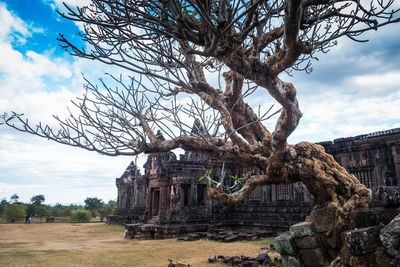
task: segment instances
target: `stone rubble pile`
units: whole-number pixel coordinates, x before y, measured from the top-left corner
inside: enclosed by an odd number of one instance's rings
[[[212,229],[207,232],[202,232],[190,233],[183,237],[178,238],[178,240],[187,241],[192,241],[201,239],[206,238],[209,240],[212,240],[224,242],[232,242],[246,240],[258,240],[261,236],[265,236],[261,233],[248,233],[229,230],[223,229]]]
[[[334,267],[339,266],[378,266],[382,263],[391,263],[400,262],[400,255],[399,251],[400,247],[400,187],[378,187],[371,189],[370,208],[360,209],[353,214],[356,227],[352,230],[345,231],[341,237],[344,246],[339,245],[335,238],[331,238],[330,233],[318,224],[323,220],[330,219],[322,214],[318,219],[313,222],[304,222],[296,224],[290,227],[289,231],[282,234],[275,238],[274,245],[275,249],[281,254],[283,267],[298,267],[303,266],[307,267],[330,266]]]
[[[240,255],[242,256],[221,256],[223,255],[216,256],[214,255],[209,257],[208,261],[209,263],[213,263],[218,262],[233,266],[251,267],[266,266],[275,266],[274,264],[277,260],[276,258],[273,262],[269,256],[268,253],[262,250],[260,254],[256,257],[251,257]]]

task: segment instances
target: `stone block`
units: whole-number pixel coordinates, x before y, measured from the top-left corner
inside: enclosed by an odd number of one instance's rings
[[[261,253],[263,254],[259,254],[256,258],[255,260],[259,262],[260,264],[264,264],[264,265],[268,263],[268,264],[272,263],[272,261],[268,254],[266,253]]]
[[[275,238],[274,243],[274,247],[276,251],[282,255],[296,255],[297,251],[296,244],[295,246],[294,238],[287,232],[285,233],[284,233]]]
[[[324,267],[329,265],[325,254],[323,250],[319,248],[315,248],[317,249],[312,249],[300,250],[299,253],[300,258],[305,267]]]
[[[244,261],[255,261],[255,259],[256,258],[252,257],[241,255],[241,257],[240,258]]]
[[[369,253],[374,252],[377,247],[379,246],[380,242],[379,237],[379,233],[382,227],[378,226],[374,226],[345,232],[343,236],[345,244],[349,249],[353,256],[358,256],[365,255]]]
[[[355,214],[355,220],[356,226],[357,228],[361,228],[373,226],[377,226],[381,224],[387,224],[397,215],[394,213],[387,210],[389,209],[379,208],[365,208],[367,209],[362,209],[358,210]]]
[[[239,240],[239,235],[231,235],[226,237],[225,237],[220,241],[227,242],[234,242]]]
[[[380,234],[380,240],[383,246],[388,254],[394,257],[400,257],[399,253],[400,245],[400,214],[399,214],[388,224],[381,229]]]
[[[221,263],[230,264],[231,263],[232,257],[228,256],[227,256],[220,258],[220,260]]]
[[[243,261],[242,266],[245,267],[259,267],[259,263],[256,261]]]
[[[329,236],[327,232],[323,232],[319,234],[320,240],[322,244],[325,248],[337,248],[338,246],[338,241],[337,243],[338,238],[334,238],[336,237],[331,233]]]
[[[209,233],[205,232],[197,232],[197,234],[198,234],[202,237],[207,237],[207,234]]]
[[[388,207],[393,206],[391,207],[396,207],[400,206],[400,187],[394,186],[383,186],[379,187],[371,188],[371,193],[370,198],[369,200],[371,205],[375,206]]]
[[[208,233],[207,236],[208,239],[211,240],[215,240],[216,238],[216,234]]]
[[[215,255],[211,256],[210,256],[208,260],[208,262],[212,263],[216,262],[217,259]]]
[[[259,239],[259,236],[256,234],[251,234],[249,238],[250,238],[250,240],[254,241]]]
[[[233,256],[231,260],[232,267],[233,266],[238,266],[243,262],[239,256]]]
[[[310,213],[309,218],[310,221],[314,222],[315,228],[317,233],[325,232],[329,231],[328,226],[329,226],[329,222],[334,222],[336,219],[336,215],[332,212],[326,207],[322,207],[324,208],[315,209]]]
[[[203,237],[200,234],[196,233],[189,233],[185,239],[187,241],[192,241],[201,239]]]
[[[321,243],[319,239],[318,235],[314,235],[316,236],[306,236],[302,238],[295,238],[295,242],[296,246],[300,249],[306,249],[317,248],[321,246]]]
[[[124,234],[124,238],[127,239],[133,239],[134,234],[132,230],[125,230]]]
[[[314,224],[315,223],[309,222],[303,222],[293,225],[289,228],[290,234],[292,237],[297,238],[302,238],[308,236],[314,236],[316,231]]]
[[[299,258],[294,256],[284,255],[282,255],[282,266],[289,267],[301,267],[301,263]]]

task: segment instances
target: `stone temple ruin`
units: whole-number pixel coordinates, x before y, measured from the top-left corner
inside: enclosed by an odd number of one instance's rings
[[[113,215],[107,217],[107,222],[111,224],[126,224],[129,237],[154,238],[164,238],[191,232],[206,231],[213,227],[248,228],[261,228],[265,235],[274,235],[288,230],[290,226],[303,221],[315,204],[312,196],[304,185],[300,183],[288,185],[274,185],[259,187],[242,203],[233,207],[225,209],[216,201],[207,197],[207,181],[198,179],[208,170],[213,170],[214,177],[219,177],[222,169],[222,162],[191,151],[186,151],[178,159],[174,153],[170,152],[150,154],[144,167],[146,173],[140,174],[135,165],[131,163],[121,177],[116,179],[118,191],[117,209]],[[325,142],[319,143],[344,167],[364,184],[369,187],[394,186],[400,185],[400,128],[352,137],[336,139],[332,142]],[[251,168],[235,163],[226,163],[225,167],[226,177],[249,172],[257,174],[261,170]],[[226,178],[225,182],[230,183],[232,179]]]

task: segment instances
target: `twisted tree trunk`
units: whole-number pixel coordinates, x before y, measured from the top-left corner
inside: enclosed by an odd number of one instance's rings
[[[303,142],[295,145],[287,145],[283,151],[275,152],[270,155],[268,162],[264,168],[264,175],[248,176],[246,184],[238,193],[227,194],[215,188],[210,188],[208,192],[211,198],[219,200],[224,207],[228,207],[236,204],[242,201],[259,185],[273,184],[288,184],[298,182],[303,182],[307,187],[315,199],[317,204],[306,220],[311,221],[315,223],[316,227],[319,231],[324,232],[327,237],[324,241],[329,243],[338,253],[343,249],[343,245],[341,235],[344,231],[355,227],[354,213],[359,209],[368,207],[368,202],[370,194],[370,190],[360,183],[354,175],[350,174],[334,160],[333,156],[326,153],[322,146],[306,142]]]

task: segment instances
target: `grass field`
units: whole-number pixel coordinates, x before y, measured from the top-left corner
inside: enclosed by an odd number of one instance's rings
[[[0,224],[0,266],[126,266],[168,266],[168,258],[172,258],[181,262],[188,263],[192,266],[210,266],[218,267],[227,265],[207,263],[208,257],[212,255],[222,255],[229,256],[238,255],[257,256],[261,247],[265,247],[270,245],[272,238],[254,241],[227,243],[205,240],[187,242],[174,239],[156,240],[125,240],[123,236],[124,228],[120,226],[115,226],[103,224],[68,224],[58,223],[56,224]]]

